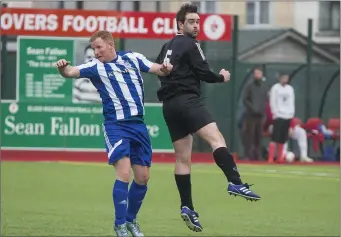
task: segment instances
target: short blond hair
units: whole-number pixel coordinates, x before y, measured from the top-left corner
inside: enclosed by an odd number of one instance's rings
[[[97,38],[101,38],[103,40],[107,41],[111,42],[110,41],[114,42],[114,39],[111,33],[107,31],[98,31],[96,32],[92,35],[90,39],[90,43],[91,43],[97,39]]]

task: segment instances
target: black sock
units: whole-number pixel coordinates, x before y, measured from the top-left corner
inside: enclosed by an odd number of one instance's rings
[[[175,174],[175,179],[179,192],[181,200],[181,209],[183,206],[187,206],[189,209],[194,210],[193,204],[192,201],[191,183],[190,174],[181,175],[179,174]]]
[[[243,183],[241,182],[239,171],[238,173],[237,167],[234,161],[233,157],[226,147],[221,147],[216,149],[213,153],[214,159],[216,163],[221,169],[224,173],[228,181],[238,185]]]

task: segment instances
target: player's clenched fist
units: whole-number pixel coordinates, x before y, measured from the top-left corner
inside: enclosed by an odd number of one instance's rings
[[[165,62],[162,64],[161,70],[160,68],[161,72],[162,72],[166,75],[170,75],[169,74],[172,70],[173,69],[173,65],[169,63]]]
[[[219,74],[223,75],[224,77],[224,82],[228,82],[230,79],[230,75],[229,71],[227,71],[224,69],[222,69]]]
[[[62,59],[58,60],[56,64],[57,68],[61,68],[65,67],[70,64],[70,62],[65,60],[66,59]]]

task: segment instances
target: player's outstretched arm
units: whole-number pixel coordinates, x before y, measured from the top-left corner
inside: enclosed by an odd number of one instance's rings
[[[153,63],[151,67],[150,68],[149,73],[151,73],[160,76],[165,77],[163,76],[168,76],[172,70],[173,69],[173,65],[169,63],[166,62],[162,64]]]
[[[139,53],[134,52],[133,54],[134,54],[138,61],[140,69],[142,72],[151,73],[160,76],[167,76],[172,71],[173,67],[174,66],[169,63],[164,63],[162,64],[154,63],[150,61],[143,55]]]
[[[80,74],[80,70],[76,67],[70,66],[70,62],[64,59],[63,59],[56,61],[56,66],[60,74],[65,78],[79,78]]]
[[[199,44],[193,42],[193,43],[189,49],[188,54],[189,52],[189,59],[191,67],[193,71],[198,78],[200,80],[204,81],[208,83],[215,83],[226,82],[230,80],[230,73],[224,69],[221,70],[219,74],[215,73],[211,70],[209,66],[202,50],[201,49]]]

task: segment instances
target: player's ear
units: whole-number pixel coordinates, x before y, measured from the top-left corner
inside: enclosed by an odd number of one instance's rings
[[[109,41],[108,43],[112,50],[113,49],[115,48],[115,44],[114,41]]]
[[[183,28],[184,24],[180,21],[178,21],[178,26],[179,30],[183,30]]]

